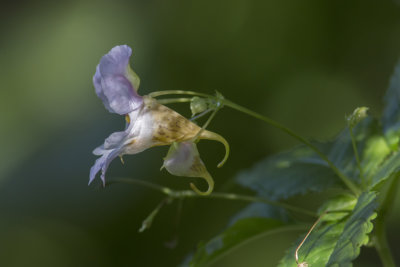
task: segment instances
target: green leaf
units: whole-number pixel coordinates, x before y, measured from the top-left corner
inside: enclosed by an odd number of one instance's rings
[[[322,191],[332,186],[338,181],[335,175],[320,159],[316,157],[314,153],[304,146],[299,146],[292,150],[284,153],[281,153],[263,160],[250,169],[239,173],[236,179],[238,183],[253,190],[263,197],[273,200],[285,199],[298,194],[304,194],[310,191]]]
[[[356,205],[348,215],[333,221],[329,219],[322,220],[321,225],[317,226],[299,250],[299,262],[305,262],[312,266],[351,266],[351,262],[359,255],[361,246],[367,244],[368,240],[368,235],[372,230],[373,226],[371,222],[376,216],[375,210],[377,207],[376,192],[368,192],[362,194],[358,199]],[[294,254],[296,248],[302,239],[300,239],[281,261],[279,266],[297,266],[295,261]],[[344,198],[344,202],[340,204],[340,197],[332,201],[330,207],[324,206],[330,210],[339,208],[341,206],[351,208],[352,204],[354,200],[350,197]]]
[[[400,61],[395,68],[394,72],[391,78],[389,87],[384,98],[384,102],[385,106],[382,118],[382,121],[385,133],[392,132],[399,132],[400,128]]]
[[[371,179],[371,183],[370,188],[373,188],[379,184],[385,182],[391,175],[396,173],[400,171],[400,152],[395,152],[397,153],[392,153],[383,163],[376,172]]]
[[[201,243],[189,264],[189,266],[208,266],[215,262],[220,258],[232,252],[237,248],[254,238],[274,233],[278,229],[283,227],[283,223],[277,220],[264,218],[245,218],[238,221],[228,228],[222,233],[206,243]]]
[[[364,174],[368,180],[378,171],[380,167],[384,162],[387,157],[391,152],[391,150],[387,143],[385,138],[381,135],[377,135],[370,138],[367,142],[365,149],[363,150],[361,164]]]
[[[368,234],[372,231],[373,227],[371,220],[375,219],[377,215],[375,211],[378,205],[376,201],[377,192],[367,192],[369,193],[364,193],[360,196],[356,206],[353,211],[350,217],[347,221],[343,231],[340,236],[332,254],[331,254],[327,266],[344,266],[348,264],[358,256],[360,252],[360,247],[367,244],[369,240]]]
[[[310,192],[321,192],[333,186],[343,186],[343,185],[326,163],[321,158],[308,148],[304,146],[298,146],[292,150],[269,157],[259,162],[248,170],[240,172],[235,180],[242,186],[252,189],[260,196],[273,200],[286,199],[293,196]],[[357,167],[350,135],[347,127],[331,142],[316,144],[324,154],[325,153],[335,166],[347,175],[354,181],[360,184],[359,171]],[[359,152],[362,155],[367,143],[370,138],[379,134],[380,132],[377,121],[370,118],[366,118],[354,127],[353,131]],[[369,165],[375,158],[369,153],[370,158]],[[371,164],[370,168],[374,168]]]
[[[241,219],[248,218],[256,217],[261,218],[266,218],[275,219],[284,222],[289,222],[289,217],[285,209],[283,208],[270,205],[263,203],[252,203],[237,213],[230,219],[229,224],[230,225],[234,224],[237,221]]]
[[[340,194],[329,200],[324,202],[320,208],[319,209],[319,213],[320,215],[327,211],[329,211],[329,213],[325,214],[321,220],[322,221],[338,221],[340,220],[349,214],[354,208],[357,202],[357,200],[354,195],[350,194]]]
[[[346,127],[337,137],[334,141],[320,144],[319,146],[322,152],[324,152],[333,163],[336,167],[348,176],[355,182],[360,183],[359,174],[359,170],[357,167],[356,161],[352,144],[351,136],[348,128]],[[369,139],[374,136],[381,134],[381,129],[380,129],[378,121],[371,118],[366,118],[356,125],[353,129],[353,133],[357,146],[358,152],[361,156],[365,148]]]

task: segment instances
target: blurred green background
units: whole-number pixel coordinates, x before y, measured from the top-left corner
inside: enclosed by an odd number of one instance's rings
[[[219,200],[193,199],[184,201],[181,219],[177,224],[177,203],[164,207],[149,231],[138,233],[142,221],[163,198],[161,194],[136,186],[118,184],[103,189],[97,184],[87,187],[89,170],[96,158],[90,152],[112,132],[123,129],[125,119],[107,112],[93,91],[92,78],[100,58],[115,45],[128,44],[134,48],[131,64],[141,78],[141,95],[158,90],[182,89],[213,93],[216,89],[229,99],[274,118],[308,138],[322,140],[331,139],[344,125],[344,116],[358,106],[368,106],[373,116],[381,115],[383,96],[393,69],[400,55],[400,5],[397,1],[347,0],[263,1],[259,0],[185,1],[101,1],[2,1],[0,12],[0,138],[1,142],[0,175],[0,266],[176,266],[203,240],[207,240],[223,229],[232,215],[246,204]],[[204,141],[199,146],[202,157],[216,181],[216,191],[236,191],[232,181],[236,173],[266,156],[297,144],[293,140],[261,122],[227,108],[219,113],[209,128],[221,134],[230,142],[232,151],[229,160],[222,170],[215,167],[223,155],[223,147],[216,143]],[[171,176],[159,170],[168,147],[160,147],[132,156],[126,156],[124,167],[116,159],[109,168],[108,177],[135,177],[179,189],[188,189],[189,180]],[[214,266],[273,266],[300,233],[252,241]],[[389,226],[389,239],[400,263],[399,200]],[[358,262],[359,266],[379,266],[374,250],[367,250]],[[190,115],[188,105],[175,105],[183,114]],[[318,198],[312,198],[315,207]]]

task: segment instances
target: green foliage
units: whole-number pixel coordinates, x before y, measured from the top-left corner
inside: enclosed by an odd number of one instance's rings
[[[283,224],[278,220],[263,218],[245,218],[240,220],[239,220],[226,230],[225,231],[208,242],[200,244],[195,254],[190,262],[189,266],[207,266],[217,261],[219,257],[225,256],[234,251],[234,249],[239,247],[250,240],[259,236],[263,236],[274,233],[275,230],[283,227]]]
[[[240,172],[236,179],[238,183],[257,192],[258,195],[274,200],[286,199],[294,196],[311,192],[320,192],[325,190],[334,186],[343,186],[339,181],[334,173],[329,167],[315,152],[304,146],[298,146],[292,150],[264,159],[248,170]],[[350,178],[359,182],[358,174],[358,170],[354,156],[351,140],[348,129],[346,129],[339,134],[335,140],[327,143],[318,143],[316,144],[341,171],[350,176]],[[371,168],[377,161],[375,155],[379,148],[376,144],[368,141],[373,137],[377,136],[377,122],[371,119],[367,119],[354,127],[354,135],[360,151],[368,147],[369,151],[362,156],[363,164]]]
[[[333,141],[325,143],[313,143],[341,173],[354,182],[363,194],[351,193],[336,175],[327,162],[311,149],[303,144],[289,151],[272,156],[262,160],[251,168],[238,174],[236,180],[240,185],[254,191],[258,197],[275,201],[283,200],[311,192],[322,192],[333,187],[339,189],[339,193],[323,203],[318,211],[319,217],[314,227],[308,236],[305,232],[293,245],[281,261],[279,266],[297,266],[295,259],[295,250],[306,236],[305,241],[298,250],[299,262],[314,266],[352,266],[352,262],[360,253],[360,248],[370,241],[369,235],[373,229],[373,221],[378,215],[380,223],[384,221],[385,213],[377,214],[380,210],[388,210],[389,201],[384,193],[377,197],[381,189],[389,186],[390,177],[396,177],[400,171],[400,154],[399,150],[400,130],[400,62],[391,80],[389,89],[385,97],[385,108],[381,121],[367,117],[366,108],[357,109],[351,116],[347,117],[348,126]],[[295,223],[288,211],[280,207],[272,208],[268,205],[258,203],[249,205],[234,216],[226,230],[210,241],[201,244],[191,261],[192,266],[205,266],[228,254],[245,242],[261,235],[266,235],[274,231],[278,231]],[[386,240],[381,236],[371,243],[381,249],[388,244],[373,244],[379,240]],[[377,231],[374,235],[384,234],[384,231]],[[392,260],[381,258],[387,262]],[[387,254],[380,257],[388,257]]]
[[[373,227],[371,220],[375,219],[376,215],[375,211],[377,207],[376,196],[376,192],[370,192],[366,193],[363,193],[358,200],[357,204],[346,223],[343,231],[340,236],[332,254],[331,255],[327,264],[329,266],[337,264],[339,266],[344,266],[348,264],[358,256],[360,252],[360,247],[367,244],[369,240],[368,234],[372,231]]]
[[[337,220],[324,220],[310,235],[299,251],[299,262],[306,262],[311,266],[348,266],[351,261],[357,257],[360,251],[360,247],[368,242],[368,238],[367,234],[370,233],[373,227],[371,222],[376,216],[375,210],[377,206],[375,191],[367,193],[363,193],[359,198],[354,208],[349,214],[342,218],[337,218]],[[294,257],[294,251],[300,242],[296,242],[292,249],[288,251],[286,255],[282,260],[279,266],[297,266]],[[342,201],[339,197],[331,202],[334,211]],[[346,202],[349,208],[353,200],[348,198]],[[328,211],[333,209],[326,207]]]
[[[373,188],[377,186],[379,184],[386,181],[390,176],[398,173],[400,169],[400,153],[398,152],[394,153],[384,161],[380,167],[375,174],[376,175],[373,175],[371,179],[372,179],[370,187]]]
[[[349,128],[345,128],[332,142],[318,144],[322,152],[323,151],[334,164],[334,165],[351,179],[357,183],[361,183],[361,179],[359,173],[352,143],[352,138],[349,131]],[[370,118],[366,118],[355,126],[352,130],[354,139],[356,143],[358,154],[362,155],[371,137],[381,135],[379,124],[376,120]],[[361,161],[365,160],[362,156]]]
[[[334,173],[309,149],[303,146],[300,146],[290,151],[286,152],[264,159],[249,170],[243,171],[238,175],[236,179],[238,183],[255,191],[260,196],[273,200],[286,199],[293,196],[310,192],[319,192],[338,184]]]
[[[369,139],[363,152],[361,165],[367,180],[369,181],[373,175],[375,175],[387,157],[391,152],[391,151],[386,141],[386,139],[382,136],[377,135],[370,138]]]
[[[385,107],[384,112],[382,118],[382,123],[386,134],[387,133],[394,131],[394,132],[398,132],[400,128],[400,64],[399,62],[395,69],[394,73],[391,78],[389,87],[384,98]]]
[[[287,212],[284,208],[270,205],[262,203],[252,203],[245,208],[240,211],[231,218],[229,222],[229,226],[233,224],[237,221],[244,218],[258,217],[263,218],[269,218],[278,220],[286,223],[290,221],[289,216]]]

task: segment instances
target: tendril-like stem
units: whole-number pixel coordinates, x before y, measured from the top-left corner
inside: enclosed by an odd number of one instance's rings
[[[329,160],[329,158],[314,145],[304,138],[300,136],[288,128],[273,120],[265,116],[255,112],[249,109],[239,105],[227,99],[205,94],[192,91],[174,90],[168,90],[164,91],[160,91],[154,92],[149,95],[152,97],[156,97],[164,95],[192,95],[197,96],[204,97],[217,100],[223,105],[230,107],[246,114],[261,120],[274,127],[284,132],[295,139],[299,141],[310,148],[316,153],[318,154],[320,158],[326,162],[329,166],[342,181],[356,196],[360,195],[361,191],[356,184],[355,184],[333,164],[333,162]]]
[[[171,98],[169,99],[161,99],[156,101],[160,103],[160,104],[164,104],[165,106],[165,104],[182,103],[191,102],[191,98]]]
[[[264,198],[253,196],[244,195],[231,193],[218,192],[214,192],[208,195],[200,195],[193,191],[189,190],[185,190],[177,191],[170,188],[148,182],[140,179],[128,178],[114,178],[105,184],[108,185],[118,183],[123,183],[143,186],[152,189],[168,196],[173,199],[196,198],[201,198],[220,199],[241,201],[248,202],[258,202],[268,204],[272,206],[280,207],[295,212],[313,217],[319,217],[315,212],[309,210],[294,206],[288,204],[269,200]]]
[[[154,98],[159,96],[168,95],[190,95],[203,97],[208,98],[215,98],[214,96],[202,93],[199,93],[194,91],[176,90],[166,90],[162,91],[156,91],[149,94],[149,96]]]
[[[349,126],[349,131],[352,143],[352,145],[356,161],[358,169],[359,169],[360,177],[362,181],[365,181],[363,173],[363,169],[362,168],[360,159],[357,147],[357,145],[353,130],[353,127]]]
[[[210,112],[214,110],[210,108],[197,115],[191,118],[190,117],[190,121],[194,121],[204,116]]]
[[[323,217],[327,214],[326,210],[325,212],[321,214],[321,215],[315,222],[309,230],[306,235],[301,242],[297,247],[295,251],[295,256],[296,264],[299,265],[298,258],[298,252],[308,237],[317,225],[322,218]]]
[[[220,108],[216,108],[210,116],[206,122],[198,132],[194,138],[193,137],[194,141],[198,141],[197,140],[202,133],[208,126],[212,120],[215,116],[219,109]]]

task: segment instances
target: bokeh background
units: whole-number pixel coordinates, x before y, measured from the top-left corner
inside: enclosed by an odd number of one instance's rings
[[[96,158],[90,152],[112,132],[123,129],[124,119],[106,111],[94,92],[92,77],[100,58],[115,45],[128,44],[135,49],[131,64],[141,78],[141,95],[158,90],[182,89],[212,93],[217,89],[227,98],[274,118],[308,138],[322,140],[332,138],[344,125],[344,116],[359,106],[368,106],[373,116],[381,115],[383,96],[393,69],[400,55],[400,5],[397,1],[349,0],[262,1],[258,0],[146,1],[1,1],[0,13],[0,266],[176,266],[202,241],[207,240],[221,231],[235,212],[246,204],[221,200],[193,199],[184,201],[180,220],[177,224],[177,202],[163,208],[149,231],[138,233],[142,221],[164,197],[158,193],[138,186],[117,184],[101,189],[99,181],[87,187],[89,170]],[[214,167],[224,153],[222,145],[206,141],[200,143],[199,148],[203,158],[216,181],[216,190],[229,192],[237,189],[232,181],[238,171],[275,152],[292,147],[297,143],[275,129],[247,116],[226,108],[219,113],[209,128],[225,136],[230,143],[232,151],[228,162],[221,170]],[[187,189],[190,180],[171,176],[159,170],[168,147],[160,147],[132,156],[126,156],[124,166],[116,159],[109,168],[108,177],[133,177],[179,189]],[[274,266],[299,233],[252,241],[214,266]],[[390,219],[389,238],[396,255],[400,256],[399,203]],[[359,266],[380,266],[373,249],[363,249],[367,252],[358,262]],[[190,115],[188,105],[174,105],[183,114]]]

